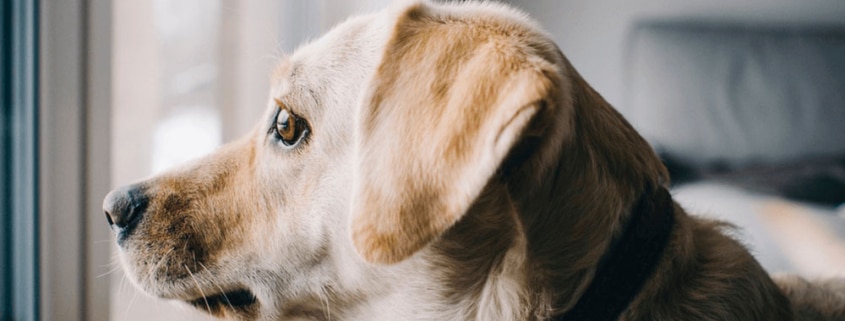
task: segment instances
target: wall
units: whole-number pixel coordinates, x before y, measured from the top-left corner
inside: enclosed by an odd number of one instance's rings
[[[524,10],[540,22],[542,26],[552,34],[554,39],[582,76],[612,104],[624,112],[625,85],[624,80],[624,59],[626,35],[637,22],[660,20],[701,20],[773,25],[836,25],[845,26],[845,0],[690,0],[686,1],[660,0],[511,0],[511,4]]]

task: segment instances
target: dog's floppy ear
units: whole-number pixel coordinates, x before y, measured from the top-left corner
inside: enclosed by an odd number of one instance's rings
[[[424,6],[419,5],[410,9],[399,19],[365,95],[357,120],[357,163],[351,222],[352,239],[359,254],[367,261],[378,263],[396,263],[412,255],[453,225],[465,214],[544,103],[552,83],[546,75],[554,70],[551,64],[528,53],[529,49],[503,30],[486,29],[459,23],[444,23]]]

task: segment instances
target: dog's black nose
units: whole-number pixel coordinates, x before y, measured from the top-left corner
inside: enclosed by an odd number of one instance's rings
[[[123,236],[127,236],[143,216],[148,204],[148,199],[144,192],[144,188],[136,184],[121,187],[112,191],[105,196],[103,207],[104,211],[109,224],[113,227],[117,227],[117,232]]]

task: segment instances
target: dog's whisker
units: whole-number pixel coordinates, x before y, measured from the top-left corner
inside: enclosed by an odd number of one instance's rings
[[[95,277],[97,278],[101,278],[114,273],[120,270],[122,268],[118,259],[112,256],[111,260],[112,261],[107,264],[103,264],[97,265],[98,269],[104,269],[107,271],[97,276]]]
[[[120,267],[122,266],[120,261],[118,257],[114,256],[116,257],[112,257],[109,263],[109,265]]]
[[[172,251],[172,249],[162,255],[148,272],[146,276],[141,280],[139,280],[139,284],[148,284],[154,281],[155,276],[155,272],[164,262]],[[135,291],[135,295],[137,295],[137,291]],[[124,273],[124,279],[126,276]]]
[[[149,272],[145,278],[144,282],[146,282],[155,281],[153,280],[155,277],[155,273],[159,268],[167,259],[170,253],[172,253],[173,249],[170,249],[162,255],[160,257],[157,261],[149,271]]]
[[[188,267],[188,266],[183,264],[183,266],[186,270],[195,284],[202,297],[207,309],[207,311],[211,312],[211,309],[208,301],[206,296],[199,283],[194,275]]]
[[[114,273],[120,270],[120,266],[112,266],[108,271],[97,276],[95,277],[98,278],[98,279],[109,275]],[[108,265],[103,265],[105,266],[100,266],[103,267],[108,267]]]
[[[192,252],[192,260],[194,268],[198,267],[197,266],[197,262],[198,264],[196,257],[196,252]]]
[[[132,288],[132,296],[124,312],[124,316],[123,319],[129,319],[130,313],[133,305],[137,296],[140,291],[141,290]],[[124,279],[126,279],[126,277],[124,274]]]
[[[124,291],[125,289],[125,284],[128,278],[125,272],[121,276],[118,287],[119,291]]]
[[[202,262],[199,263],[203,270],[210,276],[207,278],[209,282],[210,283],[217,288],[225,299],[228,306],[233,310],[236,308],[232,305],[230,300],[226,294],[222,287],[220,287],[218,283],[214,281],[214,278],[211,272]]]
[[[325,315],[327,320],[331,321],[331,310],[329,296],[326,290],[326,286],[320,286],[319,289],[318,294],[325,305],[326,309]]]

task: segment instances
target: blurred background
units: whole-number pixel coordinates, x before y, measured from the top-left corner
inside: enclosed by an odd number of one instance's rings
[[[114,261],[114,242],[101,210],[102,197],[113,187],[127,184],[206,153],[248,131],[265,108],[270,70],[277,58],[321,34],[351,14],[376,10],[390,4],[392,0],[65,0],[61,1],[7,0],[0,3],[0,63],[2,113],[0,144],[0,320],[210,320],[200,313],[170,302],[150,298],[134,289]],[[767,270],[816,277],[845,275],[845,74],[845,4],[840,0],[589,0],[506,0],[539,21],[583,77],[614,106],[655,146],[673,173],[675,198],[691,212],[731,221],[740,227],[735,236],[748,244]]]

